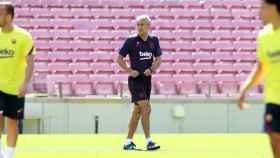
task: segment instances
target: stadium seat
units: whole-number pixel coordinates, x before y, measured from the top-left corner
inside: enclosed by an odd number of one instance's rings
[[[153,94],[173,95],[180,94],[193,99],[201,99],[209,97],[232,97],[236,95],[241,84],[247,77],[256,63],[256,40],[258,31],[262,26],[259,16],[260,3],[256,0],[244,1],[237,0],[233,1],[208,0],[203,2],[195,0],[180,1],[176,0],[159,1],[155,0],[122,0],[118,1],[110,0],[21,0],[14,0],[17,6],[15,23],[31,32],[37,52],[35,60],[35,77],[33,83],[33,89],[37,92],[47,92],[51,95],[58,95],[56,82],[62,82],[64,95],[84,96],[89,95],[120,95],[119,87],[123,86],[123,94],[129,95],[127,84],[127,73],[115,62],[120,48],[128,37],[135,32],[135,17],[147,13],[152,19],[153,34],[159,37],[162,50],[162,65],[154,76],[155,86]],[[260,96],[263,90],[259,87],[249,95],[255,97]]]

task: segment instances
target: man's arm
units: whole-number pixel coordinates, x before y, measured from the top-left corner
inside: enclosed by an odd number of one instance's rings
[[[240,108],[242,109],[246,107],[245,103],[244,105],[245,100],[245,96],[247,91],[248,91],[255,86],[256,86],[260,83],[263,78],[265,73],[265,69],[263,64],[259,62],[255,68],[253,70],[242,86],[240,90],[240,96],[238,102]]]
[[[129,75],[135,78],[135,77],[139,76],[139,72],[134,70],[130,68],[124,60],[124,57],[121,55],[119,55],[117,59],[117,62],[121,68],[125,70]]]
[[[26,71],[25,75],[25,79],[21,87],[20,86],[18,97],[24,97],[26,95],[29,82],[30,82],[33,75],[34,69],[34,55],[31,54],[26,57],[27,63]]]
[[[129,67],[125,61],[124,62],[124,57],[120,55],[119,55],[117,59],[117,62],[122,69],[123,69],[128,73],[133,70],[130,68]]]
[[[160,57],[156,57],[151,68],[152,72],[154,72],[160,67],[161,63],[161,57],[159,56]]]

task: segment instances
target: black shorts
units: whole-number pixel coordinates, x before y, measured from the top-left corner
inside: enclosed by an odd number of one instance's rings
[[[266,110],[264,116],[264,128],[265,132],[275,132],[280,133],[280,105],[269,103],[266,106]]]
[[[151,77],[147,77],[139,76],[136,78],[129,77],[128,82],[129,89],[131,94],[131,100],[133,103],[137,103],[138,101],[145,100],[150,100],[151,88]]]
[[[25,98],[18,98],[18,96],[12,95],[7,94],[0,91],[0,113],[4,115],[3,116],[11,118],[11,119],[20,120],[24,119],[24,110]]]

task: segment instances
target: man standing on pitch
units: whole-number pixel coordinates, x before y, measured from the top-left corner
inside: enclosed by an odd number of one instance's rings
[[[117,61],[121,68],[123,68],[129,75],[128,84],[130,92],[132,97],[132,101],[135,105],[132,114],[129,125],[129,129],[127,139],[124,146],[124,150],[135,150],[137,146],[133,143],[132,139],[135,132],[140,118],[141,120],[146,139],[147,139],[147,150],[155,150],[161,148],[152,141],[150,134],[150,119],[151,107],[150,103],[151,83],[151,77],[152,73],[156,71],[159,67],[161,63],[161,50],[158,38],[153,36],[149,35],[151,20],[148,16],[142,15],[137,18],[137,28],[138,34],[132,36],[128,38],[120,50],[119,55]],[[130,67],[125,63],[124,58],[129,54],[130,63]]]
[[[0,137],[3,130],[4,122],[4,117],[7,117],[7,127],[8,131],[7,144],[7,150],[2,153],[3,149],[0,142],[0,158],[12,158],[14,154],[18,135],[17,126],[18,120],[23,119],[24,115],[24,109],[25,95],[27,91],[28,84],[31,79],[33,73],[34,57],[35,52],[31,35],[23,29],[18,27],[13,24],[14,14],[14,6],[9,2],[5,2],[1,1],[0,4]]]
[[[247,91],[253,87],[259,84],[262,79],[265,79],[265,96],[266,108],[265,115],[264,119],[265,129],[269,136],[270,137],[271,145],[275,158],[280,158],[280,44],[280,0],[262,0],[261,13],[261,18],[265,25],[264,29],[260,31],[258,38],[258,45],[257,52],[258,64],[242,87],[240,96],[239,101],[239,107],[242,109],[246,107],[246,105],[244,102]]]

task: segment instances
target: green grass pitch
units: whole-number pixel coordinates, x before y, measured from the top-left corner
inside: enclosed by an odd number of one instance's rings
[[[263,134],[154,134],[152,138],[162,146],[161,150],[151,152],[145,151],[123,151],[122,146],[125,136],[123,135],[111,134],[99,135],[21,135],[19,138],[18,146],[15,158],[272,158],[272,154],[270,149],[268,137]],[[135,143],[141,148],[145,148],[145,140],[143,135],[135,135]]]

